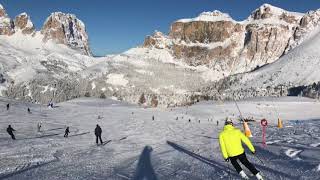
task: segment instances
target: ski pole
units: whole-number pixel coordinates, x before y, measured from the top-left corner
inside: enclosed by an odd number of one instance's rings
[[[259,160],[261,164],[265,165],[263,161],[257,156],[255,154],[255,157]]]
[[[235,99],[236,98],[233,98],[236,106],[239,112],[241,120],[239,121],[244,121],[242,114],[238,105]]]

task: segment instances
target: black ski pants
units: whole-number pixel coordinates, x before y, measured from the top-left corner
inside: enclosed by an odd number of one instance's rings
[[[68,137],[68,133],[65,133],[64,137]]]
[[[101,136],[102,135],[97,135],[96,133],[96,142],[98,145],[98,140],[99,138],[101,145],[103,142]]]
[[[13,133],[9,133],[9,134],[14,141],[15,139],[15,137]]]
[[[243,170],[242,169],[237,160],[239,160],[244,166],[250,170],[252,174],[256,175],[256,174],[260,172],[254,167],[254,165],[249,162],[247,158],[245,153],[241,154],[237,156],[231,157],[229,158],[232,164],[238,173],[241,173],[239,172]]]

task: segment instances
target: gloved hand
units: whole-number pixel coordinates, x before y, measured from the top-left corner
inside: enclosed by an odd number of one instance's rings
[[[224,160],[227,162],[229,162],[229,158],[228,158]]]
[[[254,151],[250,153],[254,154],[252,155],[255,155],[255,151]]]

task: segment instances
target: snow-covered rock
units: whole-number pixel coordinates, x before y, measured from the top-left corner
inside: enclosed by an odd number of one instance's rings
[[[67,14],[60,12],[54,12],[47,18],[41,30],[41,32],[44,36],[44,41],[53,40],[54,42],[67,45],[73,48],[82,50],[85,54],[90,55],[91,55],[89,44],[88,35],[87,35],[84,23],[75,16],[76,15],[71,14]]]
[[[148,36],[144,42],[143,47],[165,49],[178,61],[183,61],[189,65],[196,66],[200,66],[204,65],[213,70],[218,78],[211,79],[218,79],[233,74],[247,72],[275,61],[302,42],[297,39],[299,33],[299,40],[311,31],[313,28],[303,28],[309,26],[313,27],[318,24],[317,18],[312,15],[286,11],[268,4],[263,4],[262,6],[253,11],[246,20],[238,22],[234,20],[227,14],[219,11],[205,12],[194,18],[177,20],[171,26],[168,36],[158,32],[152,36]],[[309,16],[312,16],[312,20],[307,20]]]
[[[10,18],[6,12],[6,11],[2,5],[0,3],[0,35],[12,35],[14,32],[14,22]]]
[[[320,73],[319,69],[320,61],[320,49],[318,45],[320,42],[320,29],[318,28],[310,34],[302,43],[275,62],[265,66],[257,70],[252,72],[235,75],[222,80],[218,83],[220,88],[219,91],[224,92],[227,99],[234,97],[240,98],[244,98],[260,96],[271,96],[294,95],[304,95],[315,98],[319,97],[319,89],[317,85],[320,80]]]
[[[52,41],[59,44],[63,44],[68,46],[74,49],[78,50],[84,54],[91,55],[89,44],[88,35],[87,35],[84,23],[80,20],[73,14],[67,14],[60,12],[55,12],[50,15],[45,22],[43,28],[42,26],[41,32],[43,35],[43,41],[45,42]],[[0,35],[12,35],[15,33],[22,32],[22,34],[28,35],[30,34],[35,35],[36,31],[34,25],[31,20],[27,13],[22,13],[16,16],[14,21],[10,18],[1,4],[0,5]]]
[[[14,23],[16,31],[17,30],[21,30],[23,34],[31,34],[35,32],[35,28],[33,23],[32,22],[30,18],[31,17],[26,14],[28,13],[22,13],[17,16],[16,17]]]
[[[230,16],[229,14],[220,12],[221,11],[215,10],[211,12],[210,11],[206,12],[202,12],[198,17],[187,19],[182,19],[175,21],[177,22],[181,22],[185,23],[195,21],[202,21],[206,22],[213,21],[211,22],[220,21],[234,21]]]

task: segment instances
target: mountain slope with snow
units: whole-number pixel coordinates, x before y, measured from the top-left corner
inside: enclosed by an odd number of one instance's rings
[[[157,32],[151,36],[147,36],[142,47],[151,48],[166,49],[178,61],[182,61],[192,66],[205,66],[213,70],[216,75],[210,79],[215,81],[227,76],[250,71],[269,63],[273,62],[303,41],[304,36],[313,30],[314,26],[318,25],[318,14],[311,12],[306,14],[287,11],[269,4],[264,4],[253,11],[249,17],[242,21],[234,21],[228,14],[217,11],[201,13],[198,17],[178,20],[172,23],[168,35]],[[305,24],[311,25],[307,29]]]
[[[205,75],[211,71],[207,68],[196,68],[174,61],[170,54],[167,54],[163,51],[154,49],[142,52],[147,55],[141,55],[139,49],[132,49],[122,54],[108,57],[96,58],[84,55],[62,44],[57,44],[53,41],[43,42],[43,35],[38,32],[33,35],[27,35],[17,32],[10,36],[0,36],[0,67],[1,81],[0,85],[1,95],[35,102],[46,103],[51,100],[58,102],[82,96],[107,97],[114,97],[134,103],[138,103],[140,97],[145,96],[146,102],[142,104],[150,106],[168,106],[183,105],[193,103],[198,100],[199,92],[197,95],[198,89],[207,83]]]
[[[222,91],[226,91],[225,95],[229,98],[232,96],[244,98],[248,97],[257,96],[279,95],[282,93],[287,94],[290,90],[292,88],[300,86],[305,86],[320,82],[320,71],[318,67],[320,67],[320,48],[318,45],[320,42],[320,29],[316,29],[313,33],[310,34],[303,43],[273,63],[265,66],[255,71],[232,76],[220,82],[221,84],[230,84],[220,90]]]
[[[284,90],[277,94],[287,95],[288,88],[300,85],[306,85],[318,81],[317,71],[313,72],[312,67],[318,66],[317,62],[311,59],[318,57],[317,47],[312,48],[318,42],[315,37],[309,39],[317,42],[303,41],[317,28],[320,21],[320,10],[309,12],[305,14],[290,12],[270,5],[264,4],[253,12],[245,21],[238,22],[233,20],[229,15],[218,11],[206,12],[195,18],[179,20],[173,23],[168,36],[158,31],[152,36],[147,37],[142,47],[133,48],[120,54],[97,58],[89,56],[90,50],[84,23],[77,19],[75,15],[57,12],[48,17],[41,32],[34,31],[34,26],[26,12],[18,15],[14,21],[10,19],[3,8],[0,9],[0,24],[5,23],[0,28],[0,79],[0,95],[13,98],[43,103],[50,101],[60,102],[83,96],[92,97],[111,97],[130,102],[153,107],[161,106],[165,107],[192,104],[200,100],[219,99],[226,93],[229,98],[235,93],[242,97],[248,97],[264,95],[271,95],[268,90],[272,86],[284,86]],[[247,72],[253,69],[260,69],[256,72],[228,77],[234,74]],[[273,62],[270,68],[259,68]],[[311,49],[304,50],[305,46]],[[277,61],[280,56],[284,57]]]

